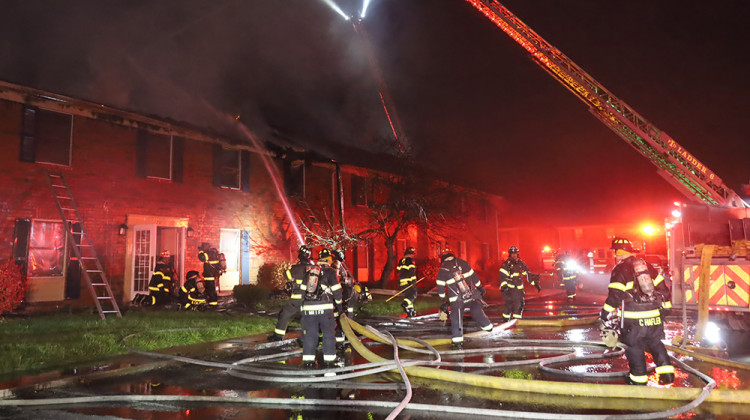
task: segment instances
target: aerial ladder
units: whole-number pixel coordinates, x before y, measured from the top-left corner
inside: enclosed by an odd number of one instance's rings
[[[713,172],[666,133],[660,130],[625,103],[614,95],[560,51],[546,41],[496,0],[467,0],[514,40],[530,53],[536,63],[581,100],[589,107],[589,111],[631,146],[657,166],[659,174],[689,198],[714,206],[737,208],[745,208],[749,206]]]
[[[588,106],[589,111],[627,143],[655,165],[659,174],[686,196],[699,204],[680,204],[680,214],[666,224],[668,253],[673,288],[672,298],[674,304],[683,308],[689,307],[698,308],[698,324],[697,339],[703,339],[709,311],[725,315],[741,315],[746,328],[750,329],[750,322],[746,316],[750,310],[750,206],[712,171],[666,133],[660,130],[614,95],[560,51],[546,41],[496,0],[467,0],[529,53],[535,62]],[[736,322],[738,318],[729,317],[730,325]]]

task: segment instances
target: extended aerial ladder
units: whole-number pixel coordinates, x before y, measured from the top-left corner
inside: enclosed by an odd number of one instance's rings
[[[573,93],[589,107],[589,111],[635,149],[657,166],[658,173],[685,195],[694,200],[714,206],[734,208],[745,208],[750,207],[712,171],[664,132],[660,130],[609,91],[561,52],[546,41],[496,0],[466,0],[480,11],[531,54],[535,62]]]

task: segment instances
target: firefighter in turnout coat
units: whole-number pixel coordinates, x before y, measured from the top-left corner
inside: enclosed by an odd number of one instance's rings
[[[318,256],[318,265],[310,265],[306,271],[304,280],[300,288],[302,293],[301,319],[303,351],[303,367],[311,368],[315,366],[316,354],[320,334],[322,337],[323,360],[327,368],[332,366],[336,359],[335,321],[334,312],[342,313],[342,296],[341,287],[337,279],[336,271],[331,267],[332,257],[329,249],[322,249]]]
[[[576,288],[578,275],[573,266],[569,262],[566,252],[562,256],[558,256],[558,258],[555,262],[556,273],[561,285],[565,287],[568,301],[575,301],[576,297]]]
[[[465,308],[469,308],[473,319],[477,322],[484,331],[492,331],[493,325],[483,310],[484,302],[482,298],[486,292],[479,278],[466,261],[456,257],[451,250],[447,249],[441,253],[441,266],[438,271],[436,280],[438,295],[449,305],[452,337],[452,344],[454,348],[461,348],[464,340],[463,331],[463,317]]]
[[[148,286],[149,292],[149,303],[154,306],[162,306],[171,302],[173,287],[173,270],[168,262],[169,255],[168,251],[164,251],[161,255],[153,273]]]
[[[606,300],[600,315],[603,327],[617,325],[620,329],[620,341],[628,346],[625,353],[629,366],[628,384],[645,385],[648,379],[645,352],[648,351],[653,357],[660,384],[674,383],[674,368],[671,364],[666,348],[661,340],[665,338],[662,318],[671,308],[671,293],[664,278],[656,268],[635,256],[631,242],[624,238],[614,237],[612,245],[617,263],[612,272]]]
[[[214,307],[218,305],[218,297],[216,288],[216,284],[219,280],[221,275],[226,269],[226,262],[224,259],[224,254],[220,254],[216,248],[209,247],[208,244],[203,244],[199,249],[198,259],[203,263],[203,279],[206,291],[208,305]]]
[[[416,286],[417,279],[416,274],[416,267],[413,258],[416,252],[414,247],[410,247],[405,250],[404,256],[399,262],[397,268],[399,275],[399,284],[401,291],[402,289],[403,300],[401,304],[407,316],[412,317],[416,316],[416,312],[414,308],[414,302],[418,294]]]
[[[525,262],[520,259],[518,246],[511,246],[508,251],[509,257],[501,266],[499,276],[501,293],[505,303],[503,316],[506,321],[512,319],[521,319],[525,303],[524,278],[540,292],[541,288],[537,281],[530,280],[529,270]]]
[[[310,259],[311,251],[308,247],[303,245],[298,249],[298,261],[284,272],[287,280],[287,288],[290,293],[290,298],[284,306],[279,314],[274,332],[268,337],[268,341],[279,341],[283,340],[289,323],[293,318],[300,315],[300,308],[302,304],[302,293],[301,288],[307,268],[311,263]]]
[[[186,276],[186,281],[180,289],[180,303],[183,309],[199,310],[205,308],[206,302],[203,285],[202,281],[199,281],[199,272],[194,270],[188,272]]]

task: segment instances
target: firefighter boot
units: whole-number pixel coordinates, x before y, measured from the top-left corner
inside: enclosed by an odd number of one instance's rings
[[[463,343],[461,342],[455,342],[453,343],[452,344],[452,349],[455,350],[463,350]]]
[[[314,361],[305,361],[304,363],[303,361],[302,367],[305,369],[314,369],[316,366],[316,362]]]
[[[282,341],[284,338],[284,336],[275,332],[273,333],[267,337],[267,341],[270,342],[275,342]]]
[[[406,301],[402,301],[401,305],[405,312],[407,316],[410,316],[408,308],[409,308],[408,303]]]
[[[418,315],[413,307],[409,307],[408,309],[407,307],[407,313],[409,317],[415,317]]]
[[[330,369],[334,369],[337,368],[335,362],[327,362],[323,365],[326,370]],[[336,376],[336,372],[327,372],[323,375],[327,377]]]
[[[674,383],[675,379],[675,377],[673,373],[664,373],[659,375],[659,384],[664,385],[670,384]]]

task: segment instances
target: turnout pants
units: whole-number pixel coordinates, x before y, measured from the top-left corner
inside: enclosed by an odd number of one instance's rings
[[[463,301],[461,298],[451,303],[450,317],[451,323],[452,343],[462,343],[464,340],[463,332],[464,314],[464,309],[468,308],[474,321],[477,322],[484,331],[490,331],[493,329],[493,325],[483,310],[483,304],[476,300]]]
[[[216,289],[216,280],[210,280],[206,278],[204,280],[205,292],[207,296],[207,301],[208,305],[214,306],[218,305],[218,297]]]
[[[415,287],[416,280],[412,280],[402,287],[402,291],[408,287],[410,287],[406,291],[402,293],[403,297],[403,301],[402,305],[405,309],[408,308],[414,308],[413,304],[417,297],[418,293],[416,286]]]
[[[282,308],[279,314],[274,333],[279,335],[283,337],[285,335],[288,325],[292,319],[300,315],[300,310],[302,303],[302,299],[290,299]]]
[[[303,354],[302,358],[303,362],[314,362],[318,345],[319,337],[322,333],[323,358],[325,362],[334,362],[336,357],[335,324],[335,319],[332,309],[321,310],[301,311],[302,340],[303,344]]]
[[[503,298],[505,302],[503,316],[507,322],[510,318],[521,319],[525,303],[524,304],[525,293],[523,289],[515,288],[508,288],[507,292],[502,292]]]
[[[567,280],[563,283],[565,287],[568,300],[569,299],[574,299],[576,296],[576,280],[574,279],[570,279],[572,280]]]
[[[651,354],[656,365],[656,372],[663,380],[665,374],[671,374],[671,379],[666,382],[670,382],[674,380],[674,368],[671,364],[667,351],[661,340],[664,338],[664,332],[660,317],[655,318],[639,319],[627,320],[621,339],[622,342],[628,346],[625,353],[629,366],[629,383],[646,385],[648,379],[645,352],[647,351]],[[640,324],[645,324],[651,320],[658,320],[659,325],[643,326]]]

